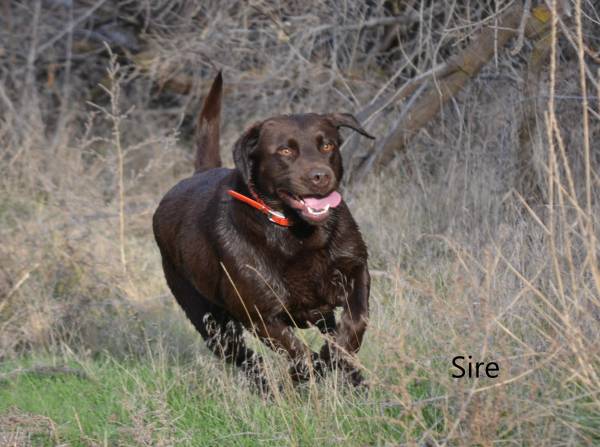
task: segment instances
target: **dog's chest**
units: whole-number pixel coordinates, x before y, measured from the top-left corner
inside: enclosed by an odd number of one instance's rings
[[[307,322],[313,323],[322,318],[322,314],[344,304],[352,288],[352,282],[342,265],[329,260],[325,253],[317,253],[313,256],[297,259],[287,264],[282,271],[282,275],[287,292],[287,309],[298,323]]]

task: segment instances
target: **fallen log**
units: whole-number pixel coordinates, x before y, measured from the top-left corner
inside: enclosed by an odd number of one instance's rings
[[[472,39],[470,44],[448,62],[447,68],[433,77],[429,82],[428,88],[415,102],[407,113],[403,111],[403,118],[384,139],[382,143],[361,162],[351,176],[354,180],[363,178],[372,171],[378,172],[390,163],[396,153],[404,151],[411,138],[437,115],[445,104],[462,90],[469,80],[475,77],[483,67],[494,55],[496,51],[505,47],[511,38],[518,34],[519,28],[524,11],[523,4],[515,3],[500,15],[496,22],[495,29],[490,25],[483,27]],[[527,38],[538,36],[544,33],[550,22],[550,12],[546,6],[538,6],[532,10],[524,28],[524,33]]]
[[[539,117],[540,101],[538,100],[541,76],[551,51],[551,36],[549,31],[535,41],[528,62],[525,78],[524,95],[526,99],[524,106],[518,135],[519,145],[517,152],[518,163],[515,179],[515,188],[527,200],[539,201],[543,196],[542,179],[536,168],[534,146],[539,134],[540,123]]]

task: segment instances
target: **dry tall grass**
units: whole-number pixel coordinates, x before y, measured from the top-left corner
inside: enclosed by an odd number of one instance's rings
[[[373,278],[371,325],[359,358],[372,385],[362,404],[374,405],[382,418],[407,433],[406,442],[460,445],[507,443],[518,445],[595,445],[600,438],[600,275],[598,260],[600,132],[600,72],[597,55],[600,11],[590,1],[571,4],[571,18],[553,16],[551,56],[540,92],[534,147],[536,175],[543,195],[534,202],[514,191],[521,111],[529,98],[523,96],[523,66],[530,48],[526,40],[517,57],[502,53],[411,144],[407,156],[399,157],[386,171],[346,190],[345,196],[368,242]],[[204,376],[225,388],[232,410],[244,385],[234,373],[221,378],[222,367],[203,348],[166,288],[150,227],[151,215],[161,195],[178,180],[192,172],[190,145],[181,139],[199,96],[163,96],[144,74],[113,61],[92,73],[105,87],[89,95],[85,70],[73,55],[74,33],[66,32],[51,55],[45,45],[58,31],[45,2],[13,2],[12,24],[0,50],[24,50],[3,66],[0,78],[0,191],[0,361],[32,353],[74,352],[83,359],[105,351],[117,359],[160,351],[158,365],[177,355],[193,360]],[[173,28],[174,15],[147,15],[156,32],[148,37],[154,52],[147,71],[194,72],[197,93],[207,86],[215,65],[224,68],[226,91],[223,132],[225,152],[250,120],[293,111],[355,110],[382,91],[391,91],[406,79],[431,68],[471,33],[480,19],[491,20],[504,5],[483,4],[473,17],[462,2],[433,2],[433,6],[397,6],[419,36],[409,48],[397,47],[389,54],[372,56],[372,45],[385,37],[377,26],[360,33],[350,26],[385,14],[384,3],[260,2],[247,8],[233,1],[193,3],[188,7],[207,18],[200,33],[190,11],[177,14],[178,28]],[[451,377],[451,358],[459,354],[500,364],[499,379],[457,380]],[[311,389],[321,411],[350,403],[335,377]],[[393,124],[399,106],[391,106],[372,120],[370,130],[382,133]],[[282,409],[303,398],[286,392],[273,403]],[[273,380],[281,380],[283,366],[273,359]],[[59,68],[44,64],[55,57]],[[439,8],[445,8],[444,20],[438,20]],[[65,8],[66,17],[78,16]]]

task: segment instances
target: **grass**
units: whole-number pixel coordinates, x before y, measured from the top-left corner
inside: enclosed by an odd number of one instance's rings
[[[533,120],[524,119],[523,62],[531,55],[527,44],[515,58],[504,53],[457,96],[386,170],[342,191],[368,245],[372,278],[369,327],[358,360],[371,386],[368,394],[353,392],[335,375],[293,390],[286,378],[286,363],[252,339],[251,346],[266,356],[269,376],[279,391],[268,401],[253,392],[240,374],[212,358],[174,300],[165,283],[158,251],[151,234],[151,215],[163,193],[192,171],[191,149],[182,126],[191,97],[174,97],[171,109],[147,79],[114,68],[103,81],[102,97],[86,91],[86,84],[105,75],[106,53],[99,54],[95,64],[75,65],[51,86],[47,65],[32,62],[37,25],[41,42],[61,31],[65,21],[51,18],[61,8],[41,9],[40,23],[31,23],[30,2],[14,2],[13,30],[27,57],[7,59],[0,84],[0,234],[0,445],[123,445],[127,446],[282,445],[446,445],[540,445],[591,446],[600,444],[600,274],[598,267],[600,199],[598,105],[564,98],[593,97],[600,89],[595,61],[572,54],[581,46],[573,39],[554,39],[548,73],[551,83],[542,82]],[[183,26],[159,26],[154,41],[177,69],[193,71],[199,55],[215,56],[215,64],[226,68],[222,153],[226,166],[232,166],[229,148],[250,121],[289,111],[349,111],[367,103],[388,80],[390,88],[446,59],[442,47],[458,45],[471,31],[471,9],[446,2],[422,8],[424,30],[405,31],[420,40],[414,50],[400,35],[396,62],[381,71],[372,63],[370,39],[378,38],[378,29],[339,35],[340,46],[321,56],[314,39],[280,40],[275,29],[262,26],[280,13],[202,1],[215,10],[207,27],[222,33],[223,39],[198,37],[198,21],[154,11],[154,20],[184,20]],[[367,16],[362,2],[349,2],[346,13],[328,2],[292,2],[299,8],[295,20],[329,23],[359,23]],[[535,195],[516,193],[521,131],[535,121],[531,143]],[[500,364],[498,379],[452,379],[451,360],[458,355]],[[366,126],[382,138],[392,129],[405,104],[392,104]],[[300,331],[315,350],[323,342],[317,333]],[[585,30],[594,29],[596,16],[575,9],[574,14],[586,18]],[[326,85],[314,81],[335,61]],[[202,83],[213,75],[213,66],[202,71]],[[584,71],[589,82],[573,82]],[[84,101],[97,100],[100,112]],[[252,34],[242,38],[239,29],[250,29]],[[300,33],[304,22],[291,22]],[[450,22],[437,16],[447,10]]]
[[[109,372],[113,371],[106,362],[95,364],[93,369],[94,379],[73,376],[68,374],[47,376],[33,372],[22,374],[0,385],[0,412],[5,420],[13,413],[27,414],[31,417],[42,416],[52,421],[48,433],[33,433],[39,437],[46,437],[44,445],[52,445],[56,442],[79,443],[84,446],[84,439],[108,440],[113,441],[119,436],[119,429],[127,419],[126,413],[119,402],[121,398],[119,388],[121,378]],[[40,363],[43,359],[30,359],[14,364],[4,365],[4,370],[18,366],[26,368]],[[5,422],[2,427],[4,431],[10,430],[10,426]]]
[[[71,220],[88,214],[93,206],[110,213],[111,208],[92,201],[73,215],[64,212],[62,201],[50,200],[40,205],[36,194],[11,192],[22,206],[3,210],[9,255],[14,274],[9,300],[2,301],[0,342],[4,353],[0,368],[9,378],[0,382],[0,433],[10,439],[31,439],[33,444],[164,446],[177,445],[393,445],[402,444],[491,445],[497,443],[535,446],[540,438],[549,444],[592,445],[600,441],[599,382],[594,379],[599,369],[597,310],[600,305],[578,229],[562,227],[578,256],[569,259],[555,256],[547,235],[534,220],[509,208],[495,221],[487,216],[485,224],[474,224],[479,215],[455,214],[445,203],[463,195],[466,207],[476,210],[467,191],[460,189],[467,181],[428,177],[424,188],[403,178],[374,179],[346,196],[369,245],[373,274],[370,325],[359,359],[372,386],[368,395],[353,393],[335,375],[320,383],[294,390],[286,382],[282,359],[268,355],[271,379],[284,388],[268,402],[252,392],[241,376],[211,357],[165,286],[159,256],[147,229],[149,214],[128,216],[125,245],[129,267],[124,273],[120,260],[116,215],[71,226]],[[451,359],[456,355],[472,355],[475,360],[496,360],[502,369],[499,379],[451,379]],[[11,377],[11,372],[37,365],[64,365],[84,371],[85,379],[71,374],[22,373]],[[439,225],[448,218],[465,220],[442,232]],[[315,349],[321,343],[313,330],[305,338]],[[64,193],[69,206],[79,206],[79,197]],[[485,171],[471,175],[494,175],[482,162],[474,167]],[[557,239],[558,246],[566,253],[565,239]],[[492,203],[499,199],[489,192],[485,199]],[[558,277],[563,281],[562,295],[556,287]],[[154,194],[144,198],[154,204]],[[253,342],[254,349],[266,349]]]
[[[111,358],[61,363],[85,372],[85,378],[68,373],[48,375],[36,371],[35,365],[57,363],[59,357],[23,359],[2,365],[3,372],[22,368],[22,373],[0,384],[0,425],[5,433],[31,420],[46,418],[48,424],[29,433],[38,445],[66,444],[71,445],[243,445],[310,445],[317,442],[321,445],[376,445],[404,440],[407,435],[397,422],[403,418],[404,409],[385,400],[385,394],[374,389],[369,393],[357,394],[348,388],[331,394],[331,385],[290,391],[283,400],[266,400],[236,384],[234,373],[226,369],[224,382],[214,380],[215,371],[206,370],[199,362],[207,362],[204,356],[191,363],[156,364],[157,358],[123,362]],[[433,429],[441,414],[429,405],[424,405],[422,411],[424,419]],[[426,385],[420,384],[411,388],[416,400],[428,398]]]

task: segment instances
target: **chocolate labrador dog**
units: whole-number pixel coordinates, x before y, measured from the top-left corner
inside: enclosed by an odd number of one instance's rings
[[[197,150],[194,175],[181,181],[164,196],[153,217],[154,236],[160,249],[166,281],[179,304],[215,354],[242,368],[263,387],[262,360],[244,344],[243,327],[255,334],[271,348],[284,351],[292,361],[291,374],[295,381],[307,380],[314,371],[320,377],[328,367],[340,367],[352,384],[359,385],[363,378],[348,359],[359,350],[367,326],[370,279],[367,264],[367,250],[356,223],[338,191],[342,174],[339,127],[348,127],[372,139],[352,115],[342,113],[286,115],[259,121],[245,131],[232,149],[236,169],[222,168],[219,152],[219,132],[222,89],[222,78],[220,72],[214,81],[199,118],[196,138]],[[329,337],[319,354],[313,352],[295,336],[294,329],[315,326]],[[337,306],[343,308],[337,323],[334,313]]]

